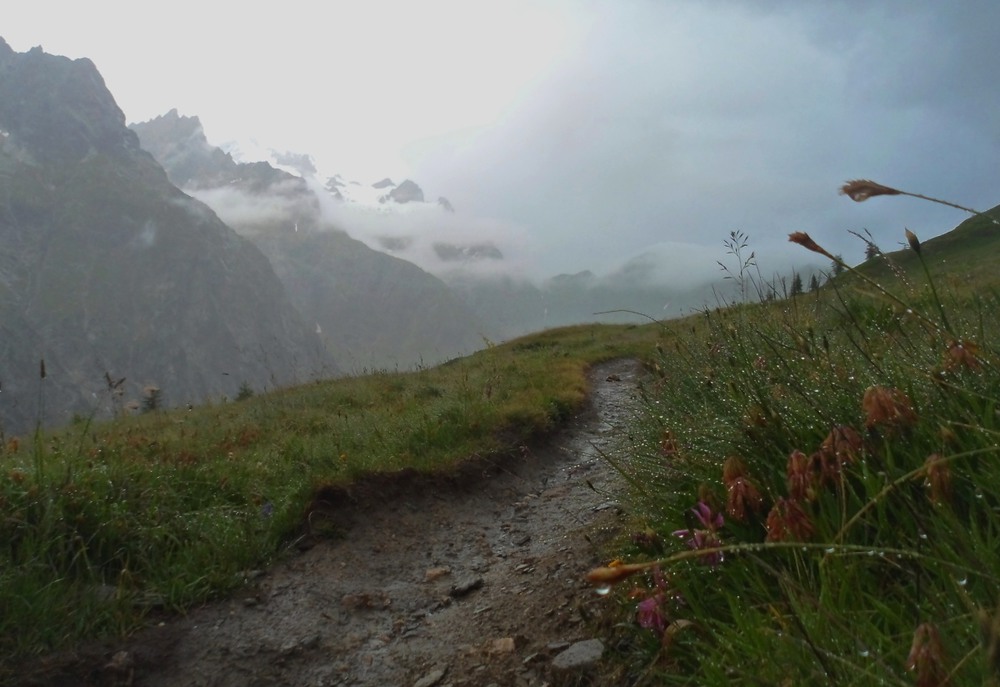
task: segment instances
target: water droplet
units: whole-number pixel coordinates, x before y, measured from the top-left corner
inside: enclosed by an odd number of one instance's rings
[[[595,591],[598,595],[602,596],[606,596],[610,593],[612,588],[611,585],[601,585],[596,588]]]
[[[958,585],[963,587],[967,585],[968,579],[966,578],[961,578],[956,580],[956,581]]]
[[[824,553],[830,554],[834,553],[835,549],[834,547],[829,547],[824,550],[826,552]]]

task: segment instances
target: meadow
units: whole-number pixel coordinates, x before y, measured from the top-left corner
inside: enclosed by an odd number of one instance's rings
[[[654,331],[646,327],[597,325],[555,330],[494,346],[434,368],[404,373],[378,372],[287,389],[199,407],[130,414],[103,423],[79,417],[71,426],[26,437],[4,436],[0,454],[0,683],[20,660],[69,647],[82,640],[122,636],[163,613],[179,612],[245,585],[248,575],[319,537],[338,536],[322,513],[327,496],[363,478],[402,478],[413,473],[450,473],[472,456],[500,462],[559,427],[587,402],[587,366],[606,359],[651,351]],[[39,373],[39,394],[44,402],[46,377]]]
[[[870,260],[819,289],[784,300],[714,309],[664,328],[655,365],[656,379],[645,388],[644,429],[619,467],[631,485],[637,522],[619,560],[591,572],[592,581],[619,600],[628,618],[617,627],[626,650],[619,673],[628,684],[769,685],[892,685],[997,684],[1000,677],[1000,387],[996,342],[998,334],[997,212],[975,216],[952,234],[925,245],[906,230],[907,250],[889,256],[872,249]],[[790,240],[831,260],[839,260],[805,233],[795,233]]]
[[[85,417],[58,431],[3,438],[0,463],[0,678],[10,679],[17,662],[91,638],[123,636],[161,612],[176,612],[237,589],[255,571],[295,550],[307,537],[328,536],[316,505],[326,492],[375,475],[453,471],[472,455],[500,460],[555,429],[586,404],[586,368],[604,359],[635,356],[648,366],[641,412],[612,460],[628,485],[632,529],[622,538],[618,557],[589,575],[606,597],[617,650],[609,660],[622,684],[889,685],[993,684],[1000,675],[1000,379],[996,347],[1000,301],[995,210],[926,245],[908,235],[909,248],[850,268],[804,233],[791,238],[844,271],[816,290],[756,302],[720,303],[682,319],[639,326],[589,325],[542,332],[428,369],[405,373],[377,372],[187,409],[163,410],[98,422]],[[737,264],[727,271],[745,294],[770,294],[740,251],[728,251]]]

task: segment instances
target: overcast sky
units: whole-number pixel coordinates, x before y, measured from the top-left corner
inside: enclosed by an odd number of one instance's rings
[[[93,59],[129,122],[146,120],[172,109],[201,118],[211,143],[252,138],[262,145],[312,154],[322,170],[365,181],[412,177],[431,198],[446,196],[472,226],[507,227],[541,272],[602,271],[658,245],[669,269],[716,274],[728,232],[741,229],[770,266],[813,258],[786,242],[788,232],[802,231],[856,263],[864,246],[846,232],[868,228],[885,249],[899,247],[906,226],[926,240],[965,220],[964,214],[908,198],[877,198],[857,205],[836,193],[841,182],[860,177],[986,210],[1000,202],[1000,49],[1000,2],[919,0],[861,1],[589,0],[404,0],[308,2],[293,0],[251,6],[177,0],[167,3],[33,0],[5,9],[0,34],[19,52],[40,44],[49,53]]]

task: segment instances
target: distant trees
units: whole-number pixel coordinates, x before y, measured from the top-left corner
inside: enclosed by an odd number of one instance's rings
[[[143,391],[143,399],[141,407],[142,412],[145,413],[156,411],[162,407],[163,402],[161,389],[155,385],[147,385]]]
[[[819,281],[815,273],[811,275],[809,286],[809,291],[814,293],[818,291],[820,286]]]
[[[803,281],[801,276],[798,272],[794,272],[791,284],[790,291],[790,295],[793,296],[801,295],[803,292]]]

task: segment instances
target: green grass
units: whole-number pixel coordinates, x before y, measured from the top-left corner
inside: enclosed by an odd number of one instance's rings
[[[151,609],[180,610],[243,585],[246,572],[272,562],[306,530],[306,511],[317,492],[372,475],[401,471],[448,472],[475,454],[500,459],[516,452],[519,446],[556,428],[586,402],[586,367],[605,358],[650,354],[656,326],[579,326],[526,337],[432,369],[409,373],[383,373],[316,383],[212,406],[156,412],[96,424],[82,420],[60,431],[8,441],[0,452],[0,664],[0,682],[18,659],[69,646],[82,639],[122,635],[140,625]]]
[[[559,425],[585,402],[587,367],[604,359],[631,355],[647,361],[652,374],[642,387],[645,413],[627,433],[628,453],[611,459],[630,483],[637,530],[620,557],[646,566],[610,595],[620,601],[615,644],[621,672],[634,684],[761,685],[824,684],[863,685],[997,684],[1000,666],[1000,322],[1000,295],[992,249],[1000,246],[993,225],[980,217],[952,235],[924,243],[922,265],[913,251],[873,260],[817,292],[778,302],[732,305],[661,325],[572,327],[533,335],[419,373],[388,373],[317,383],[208,407],[154,413],[97,424],[83,421],[57,432],[7,442],[0,457],[0,681],[12,680],[17,661],[88,638],[124,635],[142,624],[152,609],[182,610],[243,585],[247,573],[280,557],[306,530],[309,505],[318,493],[370,476],[404,471],[449,472],[476,454],[499,460]],[[600,574],[626,579],[614,566]]]
[[[756,685],[814,684],[877,685],[996,684],[1000,674],[1000,363],[998,355],[1000,295],[995,287],[995,258],[953,237],[923,246],[922,256],[935,262],[936,295],[911,249],[907,280],[874,273],[878,286],[850,273],[818,292],[785,301],[707,312],[675,324],[661,340],[657,380],[646,387],[646,409],[628,459],[617,463],[632,484],[639,531],[621,558],[651,565],[622,584],[617,594],[628,622],[622,625],[622,644],[632,646],[620,668],[639,684]],[[946,275],[942,253],[961,266]],[[853,441],[831,447],[831,433]]]

